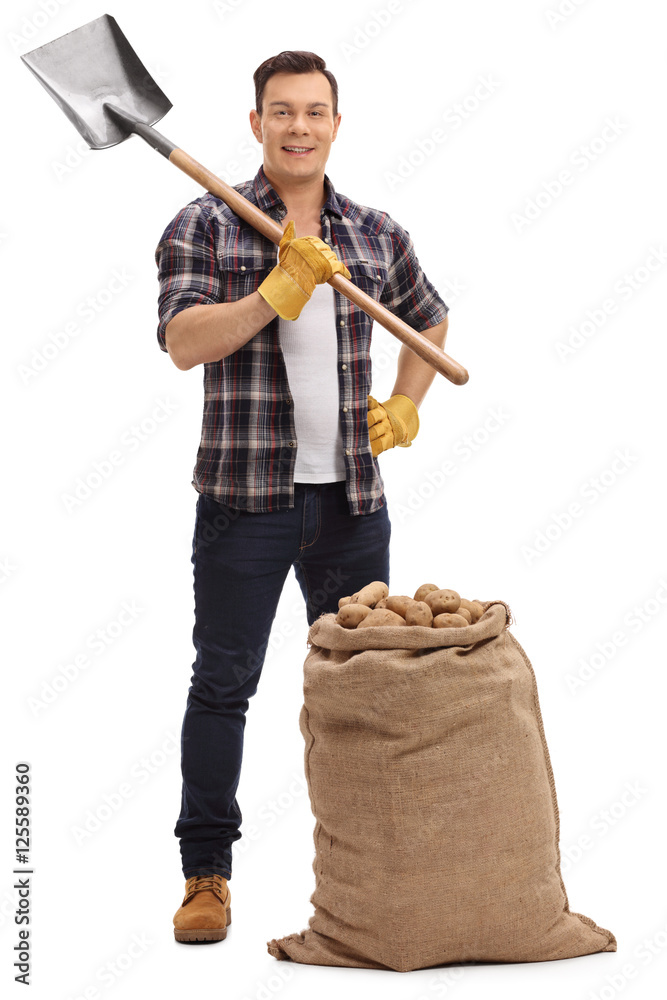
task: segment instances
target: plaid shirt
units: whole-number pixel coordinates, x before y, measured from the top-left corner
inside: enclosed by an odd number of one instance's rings
[[[202,433],[192,483],[195,489],[232,508],[255,512],[284,510],[294,506],[294,471],[297,446],[292,398],[275,318],[239,349],[223,359],[204,365],[204,403]],[[208,192],[183,208],[166,228],[156,250],[159,284],[158,345],[166,352],[165,327],[179,311],[195,305],[235,301],[254,292],[276,263],[276,246],[237,217],[225,204]],[[448,308],[421,270],[409,235],[384,212],[364,207],[337,193],[325,176],[327,199],[321,213],[322,236],[348,268],[353,282],[419,332],[446,319]],[[367,397],[371,390],[370,343],[373,320],[339,293],[334,291],[338,348],[337,370],[346,474],[346,491],[351,515],[374,513],[385,503],[383,481],[368,438]],[[283,220],[287,210],[260,167],[254,180],[235,185],[237,190],[276,221]]]

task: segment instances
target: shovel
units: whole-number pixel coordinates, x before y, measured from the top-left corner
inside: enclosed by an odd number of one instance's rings
[[[195,181],[226,204],[241,218],[275,244],[279,244],[284,232],[276,222],[215,175],[151,127],[168,112],[172,104],[145,68],[112,16],[104,15],[20,57],[51,95],[92,149],[102,149],[118,144],[134,133],[138,135]],[[454,384],[461,385],[468,381],[468,371],[421,334],[415,331],[342,275],[336,273],[328,283],[389,331],[418,356]]]

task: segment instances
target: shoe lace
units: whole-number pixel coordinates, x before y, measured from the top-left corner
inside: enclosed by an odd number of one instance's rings
[[[213,891],[223,901],[223,883],[224,877],[217,874],[212,875],[194,876],[187,880],[185,897],[183,903],[184,904],[196,894],[201,891],[208,890]]]

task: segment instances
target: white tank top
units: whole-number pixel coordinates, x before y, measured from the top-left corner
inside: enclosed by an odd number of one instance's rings
[[[341,425],[337,367],[338,354],[335,318],[334,290],[327,282],[316,286],[311,298],[296,321],[279,320],[278,325],[280,346],[283,352],[294,409],[297,449],[294,482],[321,483],[345,480],[346,472]]]

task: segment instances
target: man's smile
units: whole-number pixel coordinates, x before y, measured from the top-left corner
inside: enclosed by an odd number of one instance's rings
[[[287,145],[282,147],[282,149],[292,156],[303,156],[313,151],[313,148],[304,146],[296,145]]]

